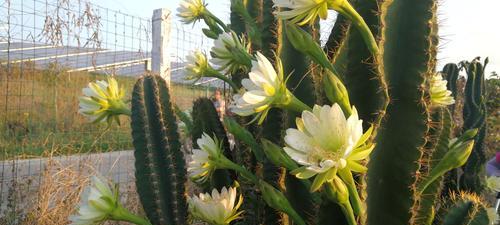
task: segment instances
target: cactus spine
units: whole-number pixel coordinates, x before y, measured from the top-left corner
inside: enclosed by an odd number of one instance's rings
[[[136,172],[136,184],[140,199],[149,220],[154,224],[164,225],[185,224],[187,219],[187,210],[185,189],[186,177],[185,161],[181,149],[175,116],[170,99],[170,94],[165,81],[160,76],[146,76],[139,79],[134,87],[132,99],[132,118],[131,123],[133,140]]]
[[[451,200],[443,210],[444,215],[443,215],[441,220],[443,225],[485,225],[489,224],[489,220],[485,205],[481,201],[477,195],[471,194],[462,193],[460,194],[454,194],[451,196]]]

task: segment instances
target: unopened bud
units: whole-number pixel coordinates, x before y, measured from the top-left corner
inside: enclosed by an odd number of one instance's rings
[[[343,181],[337,176],[335,176],[332,180],[326,183],[326,187],[325,190],[327,191],[328,195],[331,199],[331,200],[340,204],[344,204],[348,202],[349,200],[349,193],[347,187]]]
[[[346,88],[340,79],[334,74],[331,71],[325,70],[326,73],[323,79],[324,89],[326,95],[332,104],[337,103],[342,109],[345,115],[348,116],[351,114],[351,107],[349,99],[349,96]]]
[[[434,168],[432,168],[430,173],[428,177],[419,185],[418,190],[422,192],[435,180],[447,172],[451,170],[462,166],[465,164],[471,153],[474,145],[474,140],[472,140],[475,136],[477,132],[477,128],[466,132],[459,138],[455,140],[450,143],[448,151]]]
[[[298,167],[296,163],[286,154],[282,148],[276,145],[270,141],[265,139],[261,139],[262,144],[264,152],[268,159],[274,164],[278,166],[281,166],[291,171],[297,169]]]
[[[287,23],[286,28],[286,33],[288,39],[295,49],[303,53],[308,55],[314,61],[323,67],[330,70],[330,71],[334,71],[334,69],[324,52],[317,42],[313,38],[310,34],[306,32],[293,23]]]
[[[210,29],[204,28],[203,27],[202,31],[206,36],[212,39],[216,39],[218,38],[218,34]]]

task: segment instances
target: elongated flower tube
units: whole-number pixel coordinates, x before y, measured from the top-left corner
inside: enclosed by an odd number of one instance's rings
[[[452,96],[452,92],[447,89],[447,81],[443,79],[442,75],[439,73],[435,73],[432,77],[430,81],[430,91],[431,106],[436,107],[444,107],[455,103],[455,101],[453,97]]]
[[[227,83],[237,92],[238,88],[233,81],[216,70],[209,64],[207,57],[204,53],[198,50],[195,50],[190,54],[186,56],[186,75],[185,80],[192,80],[196,81],[204,77],[212,77],[220,79]]]
[[[328,0],[274,0],[275,7],[286,8],[291,9],[287,11],[280,11],[276,13],[280,18],[289,20],[293,23],[297,23],[298,25],[313,24],[318,16],[323,20],[327,18],[328,14]]]
[[[235,102],[230,107],[231,111],[241,116],[247,116],[257,114],[255,119],[262,123],[271,107],[277,107],[284,108],[300,112],[304,110],[311,110],[308,106],[301,102],[287,89],[283,73],[283,68],[280,60],[276,59],[276,64],[277,72],[273,67],[269,60],[258,51],[256,55],[257,60],[252,62],[252,70],[249,74],[249,79],[243,79],[242,84],[245,90],[243,94],[238,94],[233,96]]]
[[[236,188],[232,187],[229,188],[223,187],[220,193],[215,189],[213,189],[212,194],[208,193],[202,193],[198,196],[188,197],[189,210],[191,214],[194,218],[198,219],[213,225],[229,225],[233,221],[239,218],[243,211],[238,211],[243,201],[242,194],[238,198]]]
[[[118,124],[120,123],[119,116],[122,115],[129,115],[131,114],[130,110],[126,104],[124,99],[125,95],[125,91],[123,87],[119,87],[117,81],[113,78],[108,78],[108,81],[101,80],[89,83],[87,87],[82,89],[84,96],[80,97],[79,113],[89,118],[90,121],[95,123],[107,121],[110,125],[114,119]]]
[[[206,11],[206,3],[202,0],[185,0],[180,3],[180,5],[177,9],[178,15],[183,23],[188,24],[193,23],[201,19],[203,19],[205,11]]]
[[[202,183],[209,179],[212,174],[217,168],[216,162],[213,160],[223,157],[221,148],[220,144],[216,138],[212,139],[210,136],[205,133],[203,133],[201,138],[197,139],[197,143],[200,149],[193,149],[193,153],[192,158],[188,165],[188,172],[190,173],[190,177],[196,182]]]
[[[91,184],[83,193],[77,214],[70,217],[71,225],[92,225],[101,223],[107,220],[126,221],[141,225],[150,225],[149,221],[146,220],[131,213],[122,207],[119,201],[119,194],[117,186],[111,189],[110,184],[95,176],[91,178]]]
[[[366,171],[366,167],[362,165],[361,161],[367,158],[373,149],[375,145],[365,143],[371,134],[371,128],[363,134],[362,121],[358,118],[358,114],[354,106],[350,116],[346,119],[340,106],[336,103],[332,106],[321,106],[315,105],[312,112],[308,111],[302,112],[302,117],[296,119],[297,129],[292,128],[287,129],[285,139],[286,147],[284,147],[285,152],[295,161],[303,166],[290,172],[300,179],[307,179],[313,176],[317,175],[311,187],[311,191],[317,191],[325,181],[331,181],[336,175],[338,170],[347,169],[351,171],[362,173]]]
[[[249,48],[246,44],[244,39],[237,36],[234,32],[230,31],[222,34],[214,41],[214,45],[211,50],[211,54],[212,58],[210,61],[214,64],[219,71],[224,71],[227,73],[232,73],[239,70],[247,71],[251,66],[251,62],[252,58],[249,52]]]

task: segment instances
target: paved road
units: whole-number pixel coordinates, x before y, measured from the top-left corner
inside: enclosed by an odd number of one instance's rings
[[[0,161],[0,216],[7,207],[9,195],[21,196],[35,193],[42,179],[42,175],[47,167],[47,162],[57,162],[59,166],[52,168],[56,173],[59,168],[63,168],[72,167],[73,170],[80,171],[85,174],[89,174],[95,171],[112,179],[116,183],[127,185],[134,180],[134,159],[132,151],[117,151],[108,153],[74,155],[68,156],[54,157],[50,160],[46,158],[19,160]],[[22,204],[22,199],[18,199],[17,202]]]

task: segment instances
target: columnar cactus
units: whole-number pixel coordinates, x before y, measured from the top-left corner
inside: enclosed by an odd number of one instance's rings
[[[486,159],[484,145],[484,139],[487,131],[486,116],[486,104],[485,100],[486,92],[484,72],[485,68],[488,63],[488,58],[486,58],[483,64],[477,58],[469,62],[464,60],[458,65],[452,63],[448,64],[443,68],[443,72],[446,76],[448,81],[448,86],[455,96],[457,95],[457,79],[459,75],[459,69],[464,69],[467,75],[467,79],[464,91],[464,105],[462,114],[464,123],[462,130],[464,131],[475,128],[479,130],[475,140],[476,144],[474,148],[470,159],[462,169],[464,173],[459,177],[454,176],[454,180],[450,180],[447,185],[452,189],[459,190],[465,190],[474,192],[479,194],[484,188],[484,183],[481,178],[482,169]],[[456,175],[457,171],[450,175]],[[449,109],[454,110],[452,105]]]
[[[202,31],[215,41],[211,70],[205,73],[194,65],[189,71],[200,71],[197,76],[214,76],[230,84],[234,94],[230,109],[234,114],[225,119],[223,129],[210,101],[206,99],[196,101],[193,111],[193,143],[200,142],[188,171],[198,170],[196,181],[208,181],[201,187],[214,187],[212,171],[233,171],[236,175],[225,175],[236,182],[216,186],[212,195],[199,195],[205,202],[189,207],[192,217],[213,224],[322,224],[373,225],[430,224],[462,218],[486,225],[482,208],[478,204],[471,208],[468,200],[460,202],[447,212],[436,213],[443,204],[439,202],[442,191],[442,177],[447,172],[464,165],[472,151],[478,129],[466,129],[460,137],[451,138],[452,121],[447,106],[454,102],[443,78],[435,72],[437,41],[436,0],[411,1],[407,0],[379,0],[357,1],[352,5],[346,0],[232,0],[231,25],[225,24],[211,13],[203,0],[185,0],[179,10],[184,22],[189,23],[202,20],[209,26]],[[181,183],[186,173],[175,143],[174,120],[166,88],[155,76],[146,76],[137,83],[133,101],[132,120],[136,150],[139,192],[148,217],[153,224],[185,224],[185,192]],[[328,10],[335,10],[340,14],[328,43],[322,48],[319,43],[319,20],[328,17]],[[242,214],[233,207],[234,200],[212,201],[227,195],[225,186],[240,186],[243,197]],[[226,131],[234,135],[235,149],[228,148]],[[167,186],[158,185],[171,180],[175,181]],[[211,206],[220,213],[208,213]]]
[[[132,99],[132,134],[135,150],[136,184],[140,199],[146,213],[151,223],[160,225],[185,224],[187,220],[186,189],[187,176],[184,158],[181,148],[175,114],[171,103],[169,90],[165,81],[160,76],[145,76],[137,81],[134,87]]]

